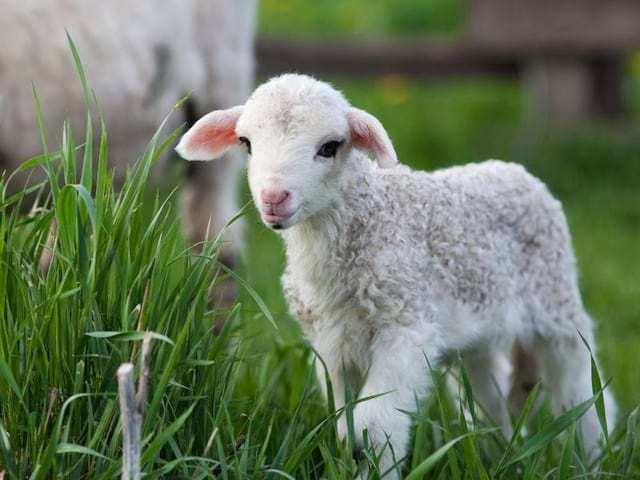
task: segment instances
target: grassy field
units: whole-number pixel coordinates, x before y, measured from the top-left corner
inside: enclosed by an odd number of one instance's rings
[[[122,361],[139,362],[141,330],[154,331],[150,394],[143,433],[143,468],[147,478],[353,478],[357,468],[348,449],[336,439],[335,413],[322,402],[311,365],[311,353],[286,311],[278,280],[283,264],[282,244],[250,212],[247,216],[249,245],[239,274],[245,285],[221,336],[213,335],[213,317],[207,301],[216,267],[217,244],[211,241],[200,255],[192,255],[181,236],[173,197],[157,199],[147,180],[154,160],[165,146],[164,137],[155,138],[118,193],[111,186],[105,163],[108,144],[105,132],[94,132],[95,142],[104,142],[96,173],[88,169],[92,159],[75,150],[69,135],[60,155],[34,160],[54,178],[64,177],[64,185],[52,187],[48,207],[25,218],[9,207],[22,199],[3,195],[6,178],[0,183],[0,469],[10,479],[83,478],[118,478],[122,442],[114,372]],[[634,409],[640,404],[640,371],[635,368],[640,350],[640,138],[634,126],[586,126],[569,131],[532,127],[523,120],[521,91],[513,83],[455,82],[427,86],[394,76],[356,82],[337,78],[333,80],[354,103],[376,115],[388,129],[402,162],[425,170],[494,157],[520,162],[543,179],[565,204],[579,261],[585,304],[597,321],[599,350],[603,361],[603,380],[612,377],[612,388],[622,407],[621,421],[598,468],[599,474],[590,473],[574,440],[574,418],[579,412],[553,421],[544,407],[523,435],[515,435],[508,443],[480,419],[474,419],[474,435],[444,385],[445,372],[434,372],[437,390],[419,406],[406,472],[414,478],[638,478],[640,474],[640,432]],[[361,9],[361,2],[315,2],[313,7],[301,8],[302,2],[264,0],[262,21],[275,31],[318,30],[326,23],[338,31],[352,31],[352,25],[333,27],[344,5]],[[60,226],[52,264],[45,274],[37,266],[53,217]],[[411,30],[382,18],[391,1],[376,6],[363,32]],[[458,16],[445,13],[433,31],[455,30]],[[289,21],[279,26],[274,18],[280,5],[289,5]],[[85,164],[84,174],[76,178],[74,164]]]

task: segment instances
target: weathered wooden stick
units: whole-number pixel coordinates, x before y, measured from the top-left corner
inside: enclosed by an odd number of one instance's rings
[[[134,366],[130,363],[124,363],[119,368],[117,372],[121,414],[123,433],[123,461],[122,480],[139,480],[141,475],[140,464],[140,448],[142,420],[142,416],[138,409],[134,380]]]
[[[141,356],[141,368],[136,399],[138,413],[139,413],[141,417],[144,415],[144,410],[147,397],[148,387],[150,372],[151,346],[152,337],[150,332],[146,332],[143,341]]]
[[[135,389],[134,376],[134,367],[132,363],[122,363],[117,372],[123,433],[123,465],[122,480],[139,480],[141,476],[141,435],[144,411],[147,395],[150,372],[151,346],[152,336],[150,332],[146,332],[144,336],[141,354],[141,366],[137,394]]]

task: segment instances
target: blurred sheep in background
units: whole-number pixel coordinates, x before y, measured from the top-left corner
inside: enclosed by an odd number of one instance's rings
[[[0,51],[0,171],[12,172],[25,160],[43,152],[32,91],[33,81],[41,101],[48,150],[57,150],[61,144],[63,120],[69,119],[76,138],[81,138],[85,129],[86,113],[82,90],[65,33],[66,28],[77,46],[86,72],[89,86],[95,93],[102,110],[108,131],[110,165],[116,168],[116,181],[126,173],[126,166],[138,158],[161,121],[182,97],[191,92],[188,104],[172,115],[167,126],[167,133],[184,122],[191,123],[203,113],[243,103],[250,92],[254,76],[255,0],[167,0],[160,3],[153,0],[114,0],[107,2],[79,0],[0,0],[0,36],[3,47]],[[216,234],[238,210],[236,199],[239,163],[227,158],[220,162],[200,165],[189,171],[189,181],[182,194],[183,218],[188,239],[193,242],[203,240],[211,216],[212,230]],[[240,226],[234,225],[226,236],[235,246],[241,238]],[[223,253],[224,261],[233,263],[235,252],[228,245]],[[26,174],[13,182],[13,190],[23,188]],[[35,171],[34,178],[43,179],[43,171]]]

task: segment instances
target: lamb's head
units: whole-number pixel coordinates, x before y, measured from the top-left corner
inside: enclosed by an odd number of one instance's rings
[[[249,155],[249,183],[253,198],[265,224],[275,229],[288,228],[330,208],[339,200],[341,180],[351,167],[348,160],[354,149],[369,151],[383,168],[394,166],[397,162],[396,154],[385,130],[375,117],[350,105],[343,95],[328,84],[304,75],[287,74],[273,79],[258,88],[244,106],[211,112],[198,121],[183,137],[176,149],[183,158],[190,160],[211,160],[220,156],[230,148],[237,146],[244,147]]]

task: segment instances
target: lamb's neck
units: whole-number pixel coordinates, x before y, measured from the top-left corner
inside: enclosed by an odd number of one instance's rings
[[[366,182],[371,172],[370,160],[365,160],[353,159],[353,166],[342,179],[339,195],[330,207],[283,232],[289,268],[299,270],[310,277],[330,275],[340,269],[340,259],[348,246],[351,227],[354,218],[352,200],[352,192],[361,187],[362,182]]]
[[[287,261],[290,269],[296,270],[310,278],[317,276],[326,276],[330,274],[328,270],[335,264],[334,260],[343,243],[344,231],[349,227],[350,219],[348,210],[342,205],[336,205],[330,212],[315,215],[311,218],[283,232],[283,236],[286,246]]]

